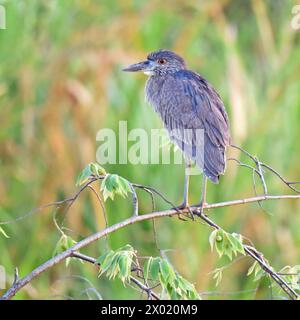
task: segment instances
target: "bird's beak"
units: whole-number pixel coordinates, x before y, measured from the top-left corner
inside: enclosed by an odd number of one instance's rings
[[[121,69],[124,71],[129,72],[133,72],[142,71],[146,73],[152,71],[154,66],[152,62],[152,61],[147,60],[134,64],[128,66],[128,67]]]

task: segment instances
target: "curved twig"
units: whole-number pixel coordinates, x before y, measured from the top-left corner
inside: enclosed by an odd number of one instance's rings
[[[249,165],[245,164],[234,158],[227,159],[230,160],[234,160],[238,162],[241,166],[249,167],[250,168],[255,169],[255,171],[260,177],[261,178],[264,190],[264,193],[267,194],[267,189],[265,181],[262,170],[262,166],[263,167],[267,169],[277,176],[286,186],[295,192],[299,194],[300,194],[300,190],[299,190],[292,186],[295,185],[300,184],[300,182],[291,182],[287,180],[273,168],[263,162],[262,162],[256,157],[252,155],[247,151],[240,147],[233,144],[230,145],[230,146],[242,152],[243,153],[253,161],[257,167],[258,171],[253,167]]]

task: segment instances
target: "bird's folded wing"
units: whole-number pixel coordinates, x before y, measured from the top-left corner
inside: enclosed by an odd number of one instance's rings
[[[226,147],[230,144],[230,139],[228,117],[224,106],[219,96],[210,84],[199,75],[191,71],[183,70],[178,72],[173,76],[166,80],[162,88],[166,103],[161,109],[160,112],[165,125],[171,133],[171,137],[187,155],[197,161],[198,152],[204,154],[204,165],[208,175],[210,175],[212,180],[216,180],[216,177],[225,170],[225,160],[224,156]],[[172,92],[171,95],[166,93]]]

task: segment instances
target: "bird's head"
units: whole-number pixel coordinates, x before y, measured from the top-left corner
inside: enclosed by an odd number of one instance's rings
[[[146,75],[153,76],[159,76],[172,73],[186,68],[184,60],[178,55],[171,51],[167,50],[159,50],[149,54],[147,57],[147,60],[131,65],[123,69],[123,71],[132,72],[143,71]]]

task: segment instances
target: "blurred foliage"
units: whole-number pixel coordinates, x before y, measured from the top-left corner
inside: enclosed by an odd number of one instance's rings
[[[14,219],[41,205],[74,195],[76,177],[82,168],[95,160],[98,146],[96,135],[100,128],[111,128],[117,131],[119,120],[128,120],[128,131],[133,128],[161,128],[161,122],[144,100],[143,91],[145,76],[120,72],[123,66],[144,58],[148,52],[160,48],[169,48],[184,56],[190,68],[198,71],[215,86],[225,102],[230,117],[233,141],[275,168],[290,180],[300,181],[299,156],[300,122],[300,31],[291,29],[292,9],[296,1],[267,0],[213,0],[209,1],[83,0],[13,0],[0,2],[6,9],[7,28],[0,31],[0,222]],[[206,299],[238,299],[271,298],[271,292],[267,287],[269,283],[258,286],[246,274],[252,263],[246,256],[224,271],[222,281],[217,289],[211,271],[229,261],[226,257],[219,258],[209,247],[209,229],[199,223],[188,223],[172,218],[157,221],[158,243],[178,272],[191,282]],[[56,212],[48,208],[16,223],[1,225],[9,237],[0,236],[0,264],[6,267],[9,286],[13,279],[14,267],[18,266],[21,277],[50,257],[61,235],[53,223],[53,214],[60,218],[71,237],[77,241],[106,226],[97,198],[86,190],[65,215],[63,208]],[[242,234],[250,239],[265,255],[275,269],[280,270],[283,266],[300,264],[300,202],[286,200],[263,203],[264,211],[256,204],[217,209],[210,212],[216,221],[228,231]],[[132,299],[140,297],[140,292],[124,287],[119,280],[111,282],[105,278],[98,279],[94,266],[72,261],[67,269],[64,264],[52,268],[17,294],[16,299],[107,298]],[[115,173],[133,182],[149,185],[163,191],[175,204],[182,202],[183,167],[178,165],[119,165],[104,166],[108,172]],[[108,247],[115,249],[129,243],[142,255],[159,255],[153,237],[152,222],[144,222],[124,229],[86,248],[83,252],[98,258]],[[218,185],[208,184],[208,203],[253,196],[252,172],[229,161],[226,174]],[[119,198],[107,201],[108,220],[111,225],[131,215],[132,206],[127,199]],[[291,192],[276,178],[269,173],[266,177],[270,194],[281,194]],[[196,176],[192,178],[191,193],[192,202],[197,202],[200,196],[201,178]],[[151,212],[151,198],[139,191],[140,212]],[[157,209],[165,209],[166,205],[157,200]],[[229,156],[240,157],[238,153],[230,151]],[[118,148],[124,147],[120,141]]]
[[[144,268],[143,276],[147,284],[149,281],[154,284],[148,287],[152,288],[160,286],[162,288],[160,296],[165,299],[186,300],[197,300],[201,299],[194,286],[180,275],[167,260],[159,257],[154,258],[150,256],[144,263]],[[130,284],[131,280],[132,268],[141,269],[135,250],[129,244],[115,251],[113,250],[107,252],[99,257],[96,261],[99,266],[99,278],[103,273],[110,279],[118,278],[123,282],[124,286]]]

